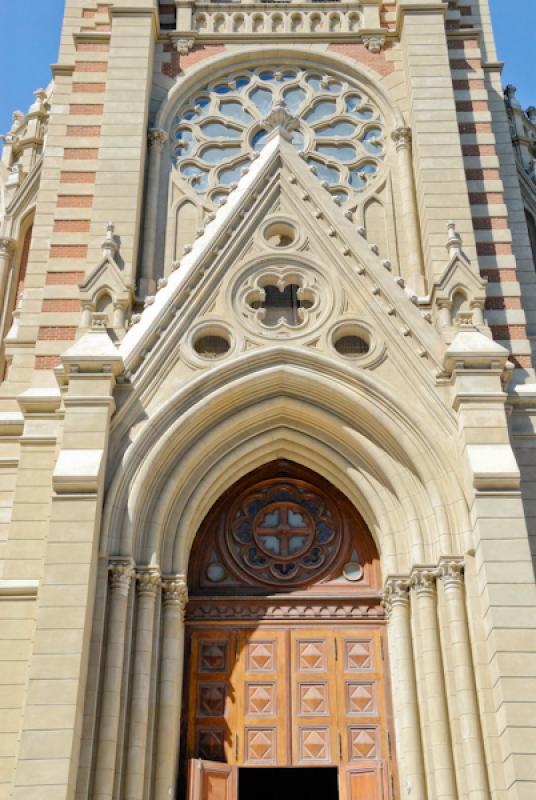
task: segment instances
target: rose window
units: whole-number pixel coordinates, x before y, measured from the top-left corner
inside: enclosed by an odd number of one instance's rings
[[[263,150],[270,128],[265,122],[272,109],[282,104],[295,119],[296,127],[292,134],[292,143],[325,186],[341,203],[356,204],[360,195],[377,176],[384,157],[384,127],[379,111],[363,90],[336,76],[311,70],[281,67],[277,69],[244,70],[223,80],[213,82],[192,96],[175,121],[173,144],[176,167],[181,177],[190,183],[196,192],[216,207],[237,183],[257,152]]]
[[[334,509],[330,508],[323,497],[314,491],[282,481],[278,481],[242,496],[232,509],[225,534],[227,550],[239,570],[261,582],[272,583],[307,581],[313,574],[324,573],[333,564],[340,547],[340,537],[336,534],[340,528],[340,523]]]

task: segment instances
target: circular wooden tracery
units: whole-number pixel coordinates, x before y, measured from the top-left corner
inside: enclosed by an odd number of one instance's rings
[[[244,477],[221,497],[206,518],[194,542],[189,566],[189,588],[191,596],[268,595],[279,593],[318,593],[332,595],[377,596],[380,590],[379,562],[375,545],[361,517],[345,497],[328,482],[315,473],[288,461],[276,461],[266,465]]]

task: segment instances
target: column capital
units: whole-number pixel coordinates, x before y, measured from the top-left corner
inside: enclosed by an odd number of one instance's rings
[[[140,568],[136,570],[136,587],[138,596],[143,596],[156,597],[156,596],[161,585],[161,578],[159,570],[157,567],[148,567],[144,568]]]
[[[408,578],[393,576],[386,579],[382,600],[382,604],[386,611],[387,617],[390,618],[392,612],[395,607],[409,608],[409,598],[410,582]]]
[[[463,558],[451,558],[445,557],[440,560],[439,568],[444,587],[446,592],[454,590],[462,587],[464,582],[464,569],[465,567]]]
[[[131,581],[135,573],[132,561],[128,560],[118,560],[110,563],[108,568],[110,579],[110,583],[112,590],[117,590],[120,594],[128,595]]]
[[[0,257],[9,256],[14,250],[16,246],[16,240],[12,238],[8,237],[0,237]]]
[[[153,148],[157,149],[161,151],[168,139],[168,135],[166,131],[157,128],[153,128],[148,130],[148,144],[151,149]]]
[[[412,139],[412,132],[410,127],[406,126],[401,126],[391,131],[391,137],[395,145],[397,151],[404,150],[410,150]]]
[[[430,567],[415,567],[412,571],[410,581],[411,587],[415,589],[418,596],[434,595],[436,591],[436,580],[439,574],[438,568]]]
[[[174,606],[179,608],[181,616],[184,616],[185,611],[188,598],[188,593],[186,581],[183,575],[167,576],[162,580],[163,600],[164,607],[169,606]]]

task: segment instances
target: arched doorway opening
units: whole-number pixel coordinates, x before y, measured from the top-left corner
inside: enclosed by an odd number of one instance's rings
[[[204,800],[262,800],[263,796],[317,797],[320,785],[325,800],[377,800],[391,796],[394,768],[384,612],[380,603],[381,575],[377,550],[365,523],[352,505],[333,485],[313,472],[288,461],[277,460],[243,477],[220,498],[204,520],[194,543],[189,564],[184,705],[181,742],[182,775],[187,777],[180,789],[180,797]]]

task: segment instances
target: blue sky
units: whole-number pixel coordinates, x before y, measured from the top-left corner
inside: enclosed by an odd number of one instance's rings
[[[0,0],[0,31],[9,32],[3,35],[0,50],[0,134],[10,128],[12,111],[19,109],[26,111],[33,98],[32,94],[35,89],[47,85],[50,79],[49,65],[57,60],[60,27],[64,4],[63,0]],[[495,27],[499,58],[506,62],[503,78],[504,83],[514,83],[518,88],[518,96],[523,106],[536,105],[536,59],[534,51],[534,32],[536,28],[536,0],[490,0]]]

